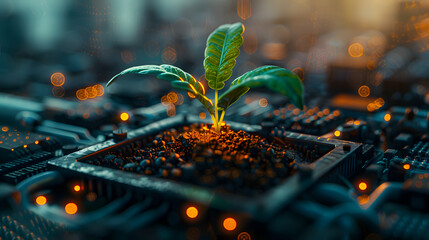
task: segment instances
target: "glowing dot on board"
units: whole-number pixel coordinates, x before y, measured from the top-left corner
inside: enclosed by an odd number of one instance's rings
[[[45,196],[38,196],[36,199],[36,203],[41,206],[46,204],[47,202],[47,200]]]
[[[341,133],[339,130],[336,130],[334,133],[335,136],[338,137],[342,134]]]
[[[66,213],[72,215],[76,213],[77,213],[78,209],[77,205],[74,203],[68,203],[67,205],[66,203],[65,209]]]
[[[362,191],[366,190],[368,186],[367,185],[365,182],[360,182],[358,186],[361,191]]]
[[[231,231],[235,230],[237,226],[237,223],[235,219],[230,217],[228,218],[226,218],[223,222],[223,226],[226,230]]]
[[[122,121],[127,121],[129,118],[129,114],[125,112],[121,113],[120,117]]]
[[[196,207],[190,206],[192,207],[188,207],[186,210],[186,214],[189,218],[193,219],[197,217],[198,215],[198,209]]]

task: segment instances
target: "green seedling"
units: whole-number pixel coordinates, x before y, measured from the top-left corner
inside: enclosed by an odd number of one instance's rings
[[[242,35],[244,31],[244,26],[240,23],[222,25],[209,35],[205,51],[205,58],[204,62],[205,76],[208,82],[208,86],[215,91],[214,103],[207,97],[203,85],[199,82],[190,74],[177,67],[169,65],[146,65],[131,67],[121,72],[112,78],[107,84],[108,87],[121,75],[133,73],[144,75],[154,75],[159,79],[166,80],[175,88],[187,91],[193,95],[201,102],[212,118],[215,130],[220,133],[220,124],[223,120],[227,109],[251,88],[264,87],[284,95],[297,107],[303,109],[303,86],[298,76],[286,69],[275,66],[262,66],[246,73],[232,81],[230,87],[219,96],[218,91],[223,89],[226,81],[230,78],[240,52],[239,48],[242,44],[243,40]]]

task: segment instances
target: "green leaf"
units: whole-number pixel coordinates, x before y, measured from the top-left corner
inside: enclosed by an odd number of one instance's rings
[[[196,80],[193,76],[185,72],[179,68],[169,65],[145,65],[129,68],[123,71],[116,75],[107,83],[107,87],[111,85],[119,76],[132,73],[136,74],[145,75],[155,75],[159,79],[169,81],[173,87],[190,92],[203,104],[210,114],[214,114],[214,109],[212,101],[205,96],[205,90],[202,84]]]
[[[218,106],[221,110],[225,110],[235,102],[251,88],[262,87],[266,87],[273,91],[278,92],[286,96],[297,108],[303,109],[303,86],[298,76],[286,69],[275,66],[263,66],[244,74],[233,81],[229,89],[222,94],[219,98]]]
[[[208,82],[209,87],[215,90],[219,90],[223,88],[225,84],[224,82],[230,78],[232,74],[232,70],[236,63],[236,59],[240,52],[239,48],[242,44],[243,40],[242,35],[244,28],[241,23],[237,23],[231,24],[222,25],[212,32],[208,38],[205,53],[204,67],[205,69],[205,76]]]

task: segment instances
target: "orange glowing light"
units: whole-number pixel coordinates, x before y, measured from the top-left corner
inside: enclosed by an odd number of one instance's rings
[[[350,45],[348,49],[348,52],[351,57],[361,57],[363,55],[364,49],[362,45],[363,44],[358,43],[354,43]]]
[[[223,226],[226,230],[231,231],[235,230],[237,226],[237,223],[235,219],[230,217],[228,218],[226,218],[223,222]]]
[[[359,95],[362,97],[367,97],[370,95],[370,91],[371,92],[369,87],[365,85],[362,85],[358,90]]]
[[[26,148],[29,146],[27,145],[22,146],[25,148]]]
[[[11,151],[14,151],[14,149],[11,149]]]
[[[390,121],[391,119],[391,115],[389,114],[385,114],[384,119],[386,122]]]
[[[49,140],[51,138],[47,137],[46,136],[46,140]]]
[[[333,113],[334,116],[336,117],[340,116],[340,111],[339,110],[335,110]]]
[[[167,95],[163,95],[165,96],[161,97],[161,103],[165,106],[166,106],[170,104],[168,100]]]
[[[6,132],[10,129],[6,126],[5,126],[1,128],[3,129],[1,130],[4,132]]]
[[[199,212],[198,213],[198,209],[196,207],[190,206],[192,207],[188,207],[186,210],[186,214],[189,218],[193,219],[197,217]]]
[[[97,95],[97,90],[91,86],[87,87],[86,86],[85,90],[87,94],[87,97],[90,98],[95,98]]]
[[[338,137],[342,134],[341,133],[339,130],[336,130],[334,133],[335,136]]]
[[[66,203],[65,209],[66,213],[72,215],[76,213],[77,213],[78,209],[77,205],[74,203],[68,203],[67,205]]]
[[[62,73],[58,72],[57,73],[53,73],[50,78],[51,82],[52,85],[58,87],[62,86],[65,82],[65,77]]]
[[[368,187],[366,183],[364,182],[360,182],[358,186],[358,187],[361,191],[365,191]]]
[[[73,189],[75,192],[79,192],[81,189],[80,185],[75,185],[73,188]]]
[[[178,97],[177,93],[173,92],[169,92],[167,95],[167,101],[170,103],[176,103],[178,101]]]
[[[360,126],[360,121],[359,120],[355,120],[354,123],[354,125],[358,126],[359,124]]]
[[[249,0],[237,0],[237,13],[239,17],[243,20],[244,20],[248,19],[251,15],[251,1]]]
[[[129,120],[129,114],[125,112],[124,112],[120,114],[120,118],[122,121],[126,121]]]
[[[206,113],[205,112],[201,112],[199,115],[200,120],[201,119],[205,119],[206,117]]]
[[[47,202],[47,198],[44,196],[38,196],[36,199],[36,203],[41,206],[46,204]]]
[[[411,166],[409,165],[411,164],[404,164],[403,167],[404,170],[409,170]]]
[[[259,103],[260,107],[266,107],[268,104],[268,102],[266,98],[263,98],[259,100]]]
[[[276,109],[278,110],[274,110],[273,114],[276,116],[279,116],[281,112],[279,111],[281,110]]]
[[[87,93],[85,90],[86,89],[80,89],[76,91],[76,96],[79,100],[83,100],[82,101],[87,99],[88,98]]]
[[[35,142],[36,145],[40,143],[39,142],[37,139]]]
[[[95,91],[97,96],[102,96],[104,93],[104,87],[102,85],[98,84],[97,84],[93,86],[93,88]]]

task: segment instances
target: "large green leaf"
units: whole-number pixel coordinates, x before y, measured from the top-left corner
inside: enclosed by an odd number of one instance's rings
[[[242,44],[243,40],[242,35],[244,28],[241,23],[237,23],[233,24],[228,24],[222,25],[212,32],[208,38],[205,53],[204,67],[205,69],[205,76],[208,81],[209,87],[215,90],[219,90],[223,88],[225,84],[224,82],[230,78],[232,74],[232,70],[236,63],[236,59],[240,52],[239,48]]]
[[[251,88],[262,87],[266,87],[273,91],[278,92],[288,97],[291,102],[298,108],[303,109],[303,86],[298,76],[286,69],[275,66],[263,66],[244,74],[233,81],[229,89],[222,94],[219,98],[218,107],[221,110],[225,110],[235,102]]]
[[[202,84],[196,80],[193,76],[177,67],[164,64],[166,65],[145,65],[129,68],[123,71],[116,75],[107,83],[107,87],[111,85],[119,76],[132,73],[144,75],[155,75],[159,79],[165,80],[170,82],[173,87],[190,92],[203,104],[210,114],[214,114],[214,109],[212,101],[205,96],[205,90]]]

